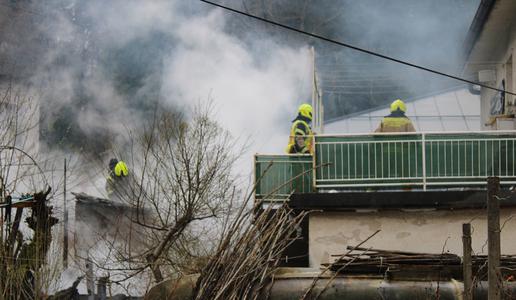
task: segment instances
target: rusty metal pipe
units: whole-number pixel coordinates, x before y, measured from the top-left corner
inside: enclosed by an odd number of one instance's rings
[[[438,299],[442,300],[455,299],[463,299],[463,282],[454,280],[441,281],[415,280],[385,280],[380,276],[375,277],[367,276],[343,276],[336,277],[318,299],[320,300],[373,299],[396,299],[400,300],[407,299]],[[310,286],[314,280],[320,273],[319,270],[298,268],[285,268],[279,270],[274,279],[270,292],[270,299],[275,300],[298,300]],[[487,299],[488,285],[486,281],[477,282],[473,290],[473,299]],[[516,282],[505,282],[503,292],[504,299],[513,299],[516,294]],[[318,280],[311,294],[313,296],[319,294],[321,289],[325,287],[330,279],[331,274]]]
[[[442,300],[463,299],[463,282],[454,280],[442,281],[410,280],[385,280],[379,276],[375,277],[361,276],[347,276],[343,277],[336,277],[318,299],[322,300],[389,299],[406,300],[425,299],[438,299]],[[293,268],[280,268],[275,276],[272,285],[264,289],[266,294],[270,293],[270,300],[299,300],[310,286],[315,278],[320,275],[320,271],[315,269]],[[144,299],[159,299],[190,300],[198,275],[186,277],[180,280],[167,280],[152,288]],[[477,282],[473,292],[473,299],[487,299],[488,285],[486,281]],[[504,282],[503,299],[513,299],[516,294],[516,282]],[[326,285],[330,279],[331,275],[320,278],[313,289],[311,296],[317,295]],[[268,299],[264,295],[261,299]]]

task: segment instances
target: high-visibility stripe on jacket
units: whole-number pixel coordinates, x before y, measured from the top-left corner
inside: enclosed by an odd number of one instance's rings
[[[286,152],[291,154],[296,153],[300,153],[304,154],[313,153],[313,146],[312,148],[313,140],[313,134],[311,129],[308,123],[298,117],[293,123],[291,128],[288,145],[286,149]],[[296,141],[296,139],[300,139],[304,145],[300,145]]]
[[[375,132],[414,132],[416,131],[410,119],[401,113],[391,113],[391,115],[384,117],[377,129],[376,128]]]

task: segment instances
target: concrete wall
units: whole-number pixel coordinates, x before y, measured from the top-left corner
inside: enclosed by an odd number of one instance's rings
[[[310,267],[318,267],[320,263],[328,261],[328,255],[345,253],[347,245],[354,246],[364,240],[378,229],[382,231],[362,246],[390,250],[396,250],[435,253],[440,253],[444,250],[462,256],[462,224],[468,222],[472,224],[473,235],[472,240],[473,251],[477,254],[487,254],[487,228],[486,211],[478,209],[470,210],[406,211],[356,212],[324,212],[312,213],[309,218],[309,243]],[[502,209],[501,216],[501,226],[505,223],[501,234],[502,254],[516,254],[516,208]]]

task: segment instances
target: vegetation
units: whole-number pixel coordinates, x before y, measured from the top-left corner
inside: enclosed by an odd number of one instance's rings
[[[23,97],[9,86],[3,92],[0,101],[0,246],[0,299],[40,299],[54,278],[55,272],[49,272],[45,266],[48,262],[47,258],[52,240],[52,228],[59,221],[53,216],[52,207],[47,203],[51,190],[47,183],[45,172],[35,159],[34,140],[37,106],[32,99]],[[26,224],[22,223],[24,216]]]

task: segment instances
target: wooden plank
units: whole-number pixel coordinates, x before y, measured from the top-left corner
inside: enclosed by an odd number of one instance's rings
[[[463,281],[464,285],[463,300],[472,300],[472,258],[471,235],[471,224],[467,223],[463,225]]]
[[[12,204],[12,207],[15,208],[30,208],[34,206],[35,204],[35,202],[33,201],[26,201],[22,202],[17,202]]]
[[[500,225],[499,221],[500,215],[499,191],[500,187],[500,182],[498,177],[489,177],[488,180],[487,206],[488,222],[488,300],[497,300],[501,299],[501,288],[502,284],[500,270],[499,271],[500,263]]]

